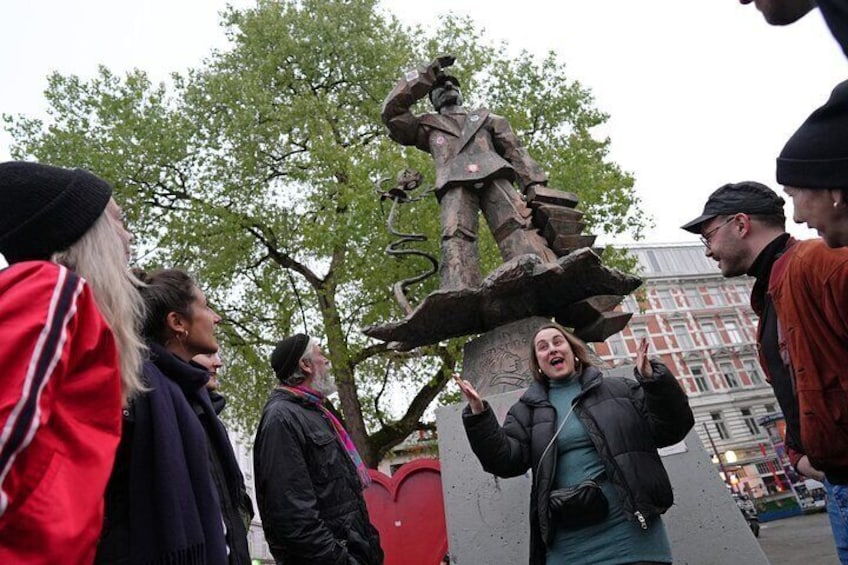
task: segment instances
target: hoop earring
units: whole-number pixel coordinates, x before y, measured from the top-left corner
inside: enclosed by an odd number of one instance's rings
[[[176,334],[176,339],[181,343],[188,339],[189,335],[189,334],[188,330],[182,330],[181,332]]]

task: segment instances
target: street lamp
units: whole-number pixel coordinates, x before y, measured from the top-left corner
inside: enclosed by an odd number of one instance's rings
[[[726,470],[713,440],[712,436],[706,423],[703,423],[703,427],[705,431],[714,454],[714,459],[716,460],[719,467],[721,477],[733,493],[737,492],[736,486],[732,484],[729,478],[729,474]],[[734,463],[736,460],[736,453],[730,450],[724,454],[726,458],[728,453],[732,453],[734,458]]]

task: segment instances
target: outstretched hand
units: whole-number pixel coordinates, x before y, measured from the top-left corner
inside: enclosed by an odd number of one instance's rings
[[[469,382],[460,377],[459,373],[453,373],[452,377],[459,387],[463,395],[469,403],[471,410],[473,414],[479,414],[485,409],[482,399],[479,394]]]
[[[642,338],[637,350],[636,361],[636,368],[640,375],[644,377],[651,377],[653,374],[653,370],[648,357],[648,351],[649,345],[646,338]]]

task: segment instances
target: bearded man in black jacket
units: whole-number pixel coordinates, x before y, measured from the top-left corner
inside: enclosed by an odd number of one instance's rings
[[[314,338],[302,334],[297,334],[279,342],[271,356],[271,364],[280,382],[265,406],[255,441],[254,454],[257,502],[267,542],[278,565],[380,565],[384,562],[378,531],[371,525],[362,490],[370,484],[370,476],[349,436],[335,415],[325,405],[326,397],[336,391],[328,361]]]

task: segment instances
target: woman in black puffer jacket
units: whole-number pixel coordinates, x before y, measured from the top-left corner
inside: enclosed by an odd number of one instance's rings
[[[673,503],[672,487],[656,449],[682,441],[695,422],[685,394],[664,364],[647,360],[647,342],[640,344],[634,372],[637,380],[605,377],[592,365],[585,346],[561,326],[549,323],[535,333],[530,360],[535,380],[509,412],[501,427],[491,410],[467,381],[460,380],[460,386],[469,403],[462,416],[471,447],[486,471],[505,478],[533,471],[530,511],[531,528],[530,565],[672,563],[670,544],[660,517]]]

